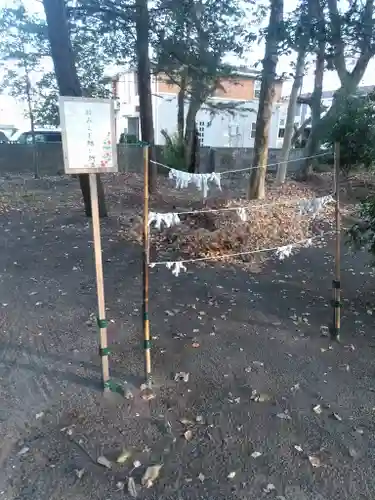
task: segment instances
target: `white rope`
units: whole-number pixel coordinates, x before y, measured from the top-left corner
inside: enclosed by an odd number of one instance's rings
[[[331,153],[327,152],[316,155],[298,158],[290,160],[282,161],[276,163],[268,164],[264,166],[249,167],[240,169],[229,170],[221,172],[216,172],[222,175],[248,171],[261,168],[266,168],[274,166],[277,166],[281,164],[289,163],[306,160],[308,159],[312,159],[324,156],[330,155]],[[169,170],[177,170],[172,167],[166,165],[162,163],[154,161],[155,160],[150,160],[150,164],[151,163],[161,166]],[[198,175],[206,175],[204,174],[195,174]]]
[[[265,204],[255,204],[247,207],[245,206],[224,207],[216,209],[207,209],[187,211],[178,212],[174,212],[177,216],[184,215],[191,215],[203,213],[216,213],[226,211],[248,210],[261,209],[267,207],[278,205],[291,205],[306,201],[320,200],[320,198],[316,198],[307,199],[295,198],[296,199],[282,201],[283,200]],[[301,215],[305,215],[312,212],[304,212],[300,209]],[[327,199],[331,195],[327,195]],[[326,195],[321,198],[326,198]]]
[[[216,256],[205,257],[192,259],[186,259],[175,261],[162,261],[150,262],[149,265],[152,268],[158,265],[164,265],[170,268],[175,264],[178,264],[179,267],[184,264],[211,260],[219,260],[225,258],[236,257],[246,255],[276,251],[289,247],[301,246],[307,243],[310,244],[313,240],[317,239],[322,238],[327,235],[335,233],[335,231],[330,231],[326,232],[323,232],[319,235],[314,236],[294,243],[289,243],[276,247],[259,249],[251,251],[241,252]]]

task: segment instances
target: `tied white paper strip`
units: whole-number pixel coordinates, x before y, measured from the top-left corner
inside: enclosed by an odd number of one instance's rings
[[[246,209],[244,208],[238,208],[236,211],[240,219],[244,222],[248,221],[248,214]]]
[[[176,277],[178,277],[181,272],[185,270],[186,273],[187,269],[183,262],[175,261],[171,261],[165,263],[166,268],[172,271],[172,274]],[[153,268],[156,266],[156,263],[150,263],[148,267]]]
[[[289,244],[278,248],[275,252],[276,256],[280,259],[278,260],[283,260],[288,257],[292,255],[293,248],[294,248],[293,244]]]
[[[186,188],[191,184],[195,184],[198,190],[203,191],[203,197],[206,198],[208,193],[209,186],[209,182],[214,183],[221,191],[221,178],[220,173],[198,174],[192,173],[171,169],[169,172],[169,178],[175,181],[175,187],[178,189],[182,189]]]
[[[325,196],[308,200],[301,200],[299,203],[300,215],[313,214],[314,216],[328,204],[334,201],[333,195],[328,195],[330,196]]]
[[[173,227],[172,226],[180,224],[180,219],[177,213],[163,213],[149,212],[149,219],[148,223],[150,227],[152,225],[151,224],[155,223],[155,228],[159,230],[162,228],[162,223],[163,225],[164,223],[167,228]]]
[[[280,259],[278,260],[283,260],[291,256],[293,252],[293,249],[297,248],[299,246],[309,247],[313,245],[313,238],[311,238],[300,244],[291,244],[280,247],[275,251],[275,255]]]

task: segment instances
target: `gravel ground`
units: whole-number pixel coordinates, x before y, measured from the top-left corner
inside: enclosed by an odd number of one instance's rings
[[[283,262],[271,260],[256,269],[244,269],[232,264],[188,265],[188,272],[175,279],[164,267],[151,270],[151,322],[154,339],[153,360],[156,399],[147,403],[138,396],[143,372],[141,309],[141,248],[125,239],[117,215],[103,222],[102,227],[110,342],[112,346],[111,369],[113,377],[124,386],[130,400],[114,394],[103,398],[100,388],[100,362],[98,358],[98,333],[94,323],[96,301],[90,224],[82,217],[76,180],[63,178],[40,181],[5,180],[1,185],[0,280],[0,500],[47,500],[128,499],[128,476],[134,478],[139,498],[164,499],[256,500],[261,499],[296,500],[375,499],[374,446],[375,385],[374,381],[373,274],[363,254],[344,255],[342,265],[344,298],[342,344],[333,344],[321,334],[331,318],[332,241],[318,248],[305,249]],[[109,196],[111,213],[121,212],[140,201],[133,192],[119,199]],[[150,488],[139,487],[146,467],[163,464],[159,476]],[[189,373],[189,382],[174,381],[175,373],[183,371]],[[96,463],[101,454],[111,461],[111,470]],[[132,455],[122,465],[116,459],[124,449]]]

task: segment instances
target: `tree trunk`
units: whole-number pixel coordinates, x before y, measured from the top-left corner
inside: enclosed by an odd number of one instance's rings
[[[185,115],[184,108],[185,104],[184,99],[185,101],[186,85],[186,79],[184,75],[182,75],[181,80],[180,89],[178,95],[178,108],[177,121],[178,139],[181,145],[183,143],[184,137],[184,131]]]
[[[342,19],[339,12],[337,0],[328,0],[326,4],[328,8],[331,33],[331,43],[335,46],[335,51],[333,55],[333,63],[341,84],[340,88],[335,92],[332,105],[324,117],[320,118],[321,110],[321,83],[323,79],[325,42],[324,44],[325,21],[322,3],[318,0],[311,0],[312,17],[316,19],[318,24],[318,32],[322,33],[317,58],[317,68],[315,78],[314,92],[312,96],[312,124],[310,136],[305,151],[307,157],[316,154],[319,149],[322,140],[325,136],[327,127],[334,116],[341,100],[345,99],[356,91],[363,76],[374,53],[369,47],[369,40],[372,35],[373,25],[371,21],[373,14],[373,0],[367,0],[363,9],[363,18],[369,21],[363,24],[363,30],[361,43],[362,49],[354,67],[351,71],[347,71],[345,56],[346,47],[341,23]],[[303,172],[307,176],[311,168],[311,162],[307,162]],[[318,120],[318,100],[319,94],[319,116]]]
[[[30,121],[30,125],[32,137],[32,156],[34,176],[37,180],[39,178],[38,165],[38,158],[36,141],[35,134],[35,123],[32,103],[31,94],[31,84],[29,74],[28,65],[25,59],[24,65],[26,84],[26,92],[28,111]]]
[[[195,159],[196,157],[197,142],[196,137],[197,133],[196,126],[196,116],[200,108],[200,103],[192,96],[189,105],[188,112],[186,118],[185,143],[185,151],[186,167],[189,172],[194,173],[196,169]]]
[[[325,42],[323,41],[319,43],[319,49],[317,53],[315,69],[314,88],[311,98],[311,129],[304,152],[304,156],[307,157],[302,170],[302,176],[304,180],[312,173],[314,160],[312,157],[317,155],[320,145],[318,126],[321,121],[323,84],[325,61]]]
[[[151,86],[151,77],[149,53],[149,14],[147,0],[136,0],[136,52],[137,62],[138,88],[140,115],[141,133],[142,140],[150,145],[150,151],[149,160],[154,160],[154,135],[153,116]],[[150,193],[154,191],[156,179],[156,168],[149,168],[149,187]]]
[[[250,199],[260,199],[265,197],[265,183],[268,154],[269,131],[272,115],[272,109],[275,93],[276,69],[278,58],[278,50],[280,39],[281,24],[283,20],[283,10],[284,4],[283,0],[271,0],[270,5],[271,10],[266,41],[265,54],[263,62],[262,80],[261,85],[258,111],[257,115],[253,162],[253,169],[250,176],[249,191],[248,195]]]
[[[285,182],[289,157],[292,144],[292,140],[294,135],[294,123],[297,107],[297,100],[302,87],[306,58],[306,51],[305,47],[301,47],[298,52],[294,79],[289,101],[285,128],[285,132],[281,154],[280,163],[278,166],[276,184],[282,184]]]
[[[47,22],[49,43],[50,41],[51,51],[59,92],[61,96],[82,96],[82,93],[76,70],[74,54],[71,43],[64,0],[43,0],[44,8]],[[83,198],[85,211],[86,216],[91,217],[91,203],[89,182],[89,178],[88,174],[79,174],[79,180]],[[96,175],[97,182],[99,206],[99,213],[100,217],[106,217],[107,215],[103,186],[99,175]]]

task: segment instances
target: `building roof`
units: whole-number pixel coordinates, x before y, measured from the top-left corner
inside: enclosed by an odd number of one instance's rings
[[[364,94],[364,95],[369,93],[375,90],[375,85],[372,85],[368,86],[360,86],[358,87],[356,92],[359,93]],[[328,99],[333,98],[334,95],[337,90],[331,90],[327,91],[323,91],[322,94],[322,99]],[[311,93],[307,93],[305,94],[301,94],[301,96],[299,97],[306,98],[311,97]]]
[[[233,72],[238,76],[258,77],[259,78],[260,77],[262,72],[261,71],[254,68],[250,68],[245,66],[236,66],[238,67],[233,67]]]

